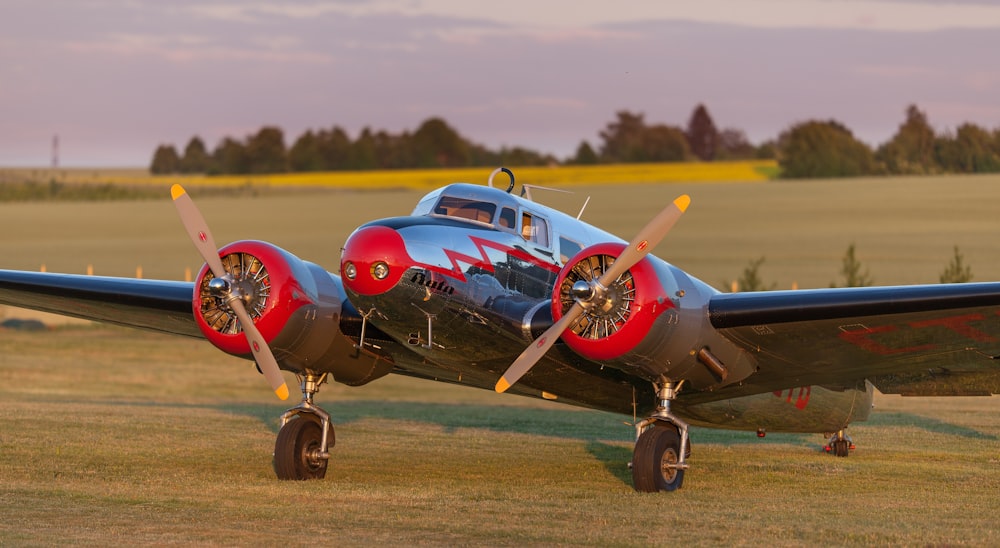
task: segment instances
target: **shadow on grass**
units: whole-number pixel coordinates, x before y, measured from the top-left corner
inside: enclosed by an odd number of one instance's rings
[[[873,414],[866,423],[872,426],[914,427],[919,428],[927,432],[955,436],[970,439],[993,441],[1000,439],[996,435],[984,433],[971,428],[946,422],[929,417],[899,412],[882,412]]]

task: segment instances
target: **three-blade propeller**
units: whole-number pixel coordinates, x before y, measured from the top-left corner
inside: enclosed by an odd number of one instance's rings
[[[575,303],[561,318],[524,350],[496,383],[495,390],[500,393],[505,392],[535,365],[552,346],[565,330],[575,323],[587,310],[606,298],[607,288],[616,281],[618,277],[637,264],[654,248],[658,245],[691,203],[689,196],[683,195],[677,198],[645,226],[632,240],[610,267],[597,279],[590,281],[586,291],[573,287]]]
[[[232,276],[227,273],[223,266],[214,240],[202,215],[190,197],[180,185],[176,184],[171,187],[171,195],[182,222],[196,248],[207,264],[215,278],[224,281],[223,286],[230,289],[224,294],[225,302],[236,315],[247,339],[254,358],[271,387],[280,399],[285,400],[289,397],[289,391],[276,360],[265,339],[253,322],[240,296],[232,290]]]

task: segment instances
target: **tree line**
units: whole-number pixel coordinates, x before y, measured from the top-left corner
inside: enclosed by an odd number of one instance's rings
[[[157,146],[149,169],[153,173],[251,174],[320,171],[486,166],[747,160],[752,159],[777,159],[784,177],[793,178],[904,174],[967,173],[1000,172],[1000,128],[991,132],[968,122],[953,132],[936,134],[922,111],[912,104],[906,110],[906,118],[890,140],[874,149],[856,138],[846,126],[834,120],[811,120],[792,125],[773,140],[754,146],[740,128],[718,128],[705,106],[699,103],[691,113],[686,127],[646,122],[643,114],[622,110],[600,132],[596,146],[583,139],[572,156],[562,159],[523,147],[504,147],[494,151],[462,136],[444,120],[435,116],[425,121],[415,130],[395,134],[382,130],[363,129],[355,140],[340,126],[304,132],[288,148],[282,129],[268,125],[242,139],[224,137],[211,152],[199,136],[192,137],[180,153],[171,143]]]

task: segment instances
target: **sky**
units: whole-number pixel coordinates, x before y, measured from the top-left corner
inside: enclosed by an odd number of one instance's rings
[[[584,139],[599,147],[599,133],[622,109],[643,114],[646,123],[685,127],[696,105],[705,104],[718,127],[743,129],[754,144],[773,138],[793,124],[812,119],[837,119],[873,147],[890,139],[902,121],[907,105],[917,104],[938,132],[950,131],[968,121],[991,130],[1000,126],[1000,2],[961,0],[938,2],[914,0],[620,0],[506,0],[500,3],[465,0],[173,0],[0,0],[0,166],[50,166],[54,136],[58,136],[61,167],[147,167],[158,144],[184,145],[196,134],[212,149],[225,136],[242,139],[267,124],[282,127],[288,147],[302,132],[341,126],[354,138],[365,127],[397,133],[414,130],[427,118],[440,116],[468,140],[491,147],[523,146],[566,158]]]

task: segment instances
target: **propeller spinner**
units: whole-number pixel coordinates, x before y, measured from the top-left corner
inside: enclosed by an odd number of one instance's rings
[[[220,296],[236,315],[247,339],[254,358],[271,387],[280,399],[286,400],[290,394],[276,360],[265,339],[256,327],[247,310],[238,284],[234,284],[232,276],[223,267],[216,245],[203,216],[181,185],[176,184],[170,189],[173,201],[188,234],[200,254],[215,277],[210,283],[215,293]]]
[[[574,283],[571,292],[575,303],[557,322],[550,327],[529,346],[520,355],[497,382],[495,390],[500,393],[505,392],[525,374],[539,361],[566,329],[573,325],[587,310],[600,305],[607,300],[608,288],[623,274],[642,260],[665,236],[686,210],[690,203],[690,196],[682,195],[676,199],[648,223],[632,240],[621,254],[599,278],[587,281],[581,280]]]

